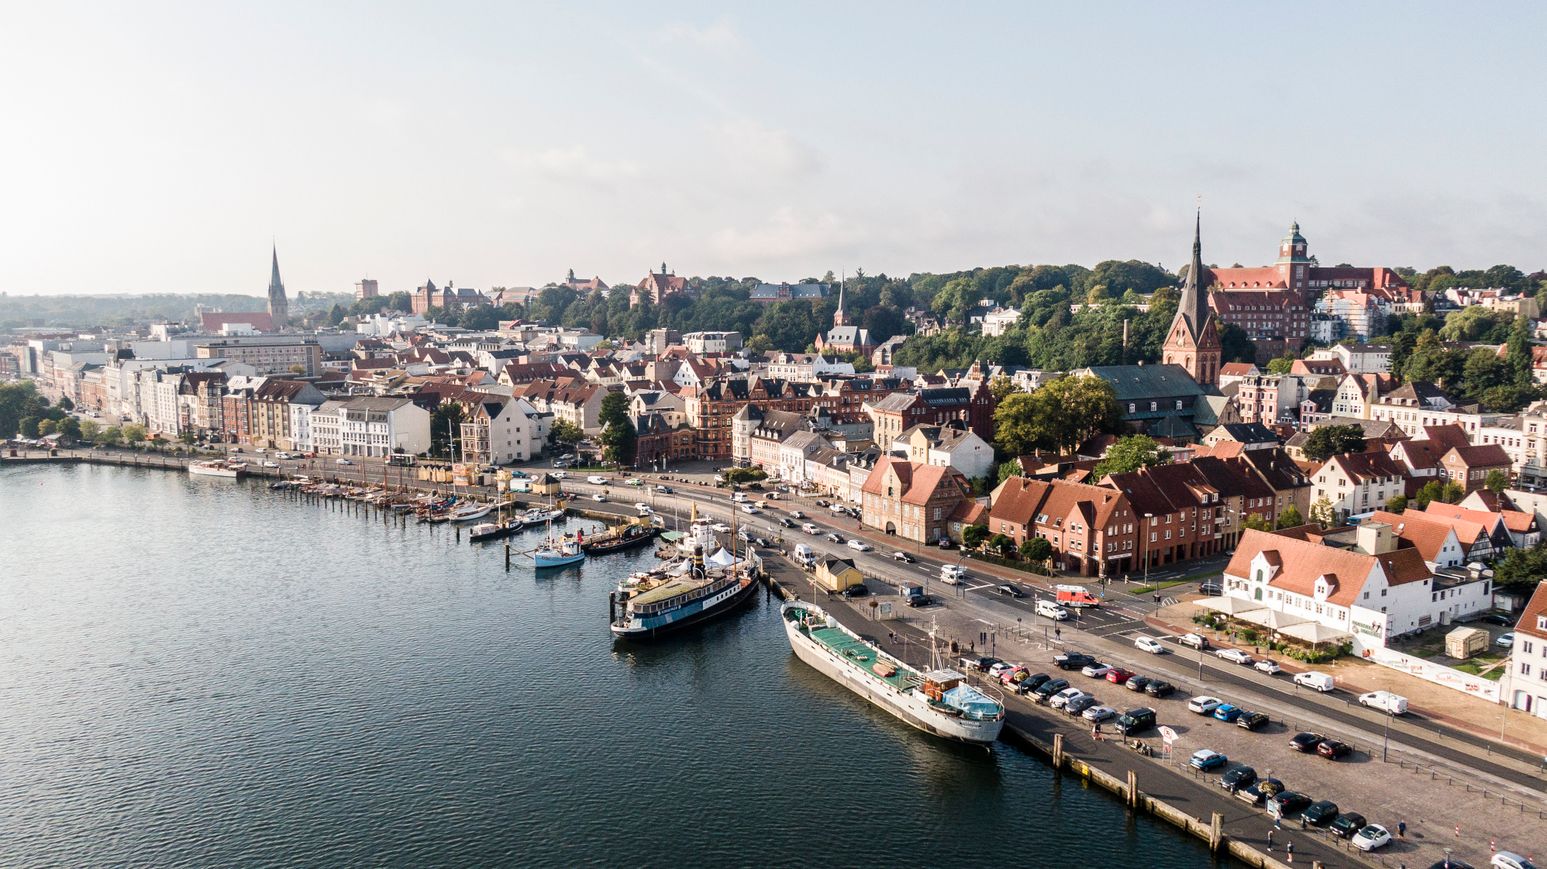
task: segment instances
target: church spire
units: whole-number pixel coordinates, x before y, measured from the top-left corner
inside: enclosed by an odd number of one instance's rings
[[[835,328],[844,326],[846,323],[846,317],[844,311],[844,287],[845,283],[844,276],[840,275],[840,293],[837,308],[835,312],[833,322]]]
[[[1178,307],[1178,317],[1185,319],[1193,334],[1197,335],[1209,315],[1207,289],[1209,278],[1201,259],[1201,207],[1195,215],[1195,235],[1192,251],[1192,257],[1182,291]]]
[[[271,278],[268,290],[268,308],[274,329],[283,329],[287,325],[288,315],[288,303],[284,286],[281,279],[277,258],[277,244],[271,248],[272,257],[271,272]]]

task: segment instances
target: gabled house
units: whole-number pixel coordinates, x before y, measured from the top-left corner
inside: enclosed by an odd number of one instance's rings
[[[862,491],[862,524],[911,540],[932,543],[947,537],[950,518],[964,500],[971,500],[971,488],[965,477],[951,468],[914,464],[900,458],[884,457],[878,459],[866,478]]]
[[[1405,493],[1407,479],[1403,468],[1383,452],[1361,452],[1333,456],[1310,474],[1313,483],[1311,497],[1312,505],[1324,498],[1331,504],[1334,524],[1341,524],[1351,517],[1383,508],[1391,498]]]
[[[1125,496],[1114,489],[1059,480],[1045,481],[1016,476],[1007,477],[991,494],[987,525],[990,533],[1007,535],[1019,545],[1032,538],[1046,539],[1052,547],[1056,566],[1086,575],[1114,576],[1132,572],[1137,565],[1140,521]]]

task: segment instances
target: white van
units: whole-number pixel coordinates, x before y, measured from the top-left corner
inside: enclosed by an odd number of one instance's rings
[[[939,575],[940,581],[948,585],[955,585],[965,578],[965,571],[960,565],[950,564],[945,564],[940,567]]]
[[[1404,715],[1408,708],[1408,702],[1405,698],[1388,691],[1383,690],[1362,694],[1358,699],[1360,704],[1372,708],[1394,715]]]
[[[809,568],[815,561],[815,556],[814,551],[811,546],[802,543],[795,546],[793,558],[798,563],[805,567]]]
[[[807,522],[801,526],[802,531],[808,534],[814,535],[819,533],[819,528],[815,524]]]
[[[1058,621],[1068,620],[1069,616],[1068,610],[1052,601],[1046,600],[1038,600],[1035,607],[1036,614]]]
[[[605,477],[598,475],[591,475],[586,478],[588,483],[596,485],[604,485],[608,482]]]
[[[737,491],[732,494],[731,498],[734,503],[739,503],[747,500],[747,496],[741,491]]]
[[[1334,680],[1331,675],[1313,671],[1296,674],[1292,679],[1295,684],[1307,687],[1323,693],[1331,692],[1334,688]]]

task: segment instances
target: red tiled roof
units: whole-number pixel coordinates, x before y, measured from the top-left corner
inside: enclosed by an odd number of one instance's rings
[[[1319,543],[1248,529],[1243,534],[1232,558],[1224,572],[1230,576],[1245,577],[1250,576],[1252,559],[1260,552],[1279,561],[1278,569],[1268,582],[1270,586],[1305,596],[1313,596],[1316,578],[1325,576],[1334,584],[1327,602],[1348,607],[1358,600],[1361,589],[1377,565],[1381,566],[1390,585],[1398,585],[1430,578],[1431,574],[1417,549],[1409,548],[1374,556],[1360,552],[1324,546]]]
[[[1522,612],[1519,620],[1516,625],[1515,630],[1547,641],[1547,630],[1539,626],[1539,620],[1547,616],[1547,580],[1539,584]]]

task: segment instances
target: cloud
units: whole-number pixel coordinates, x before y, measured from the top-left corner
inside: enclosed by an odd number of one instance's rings
[[[718,256],[727,262],[809,262],[838,253],[851,252],[863,243],[863,232],[833,212],[798,211],[789,205],[775,209],[761,225],[744,228],[727,226],[712,234],[712,243]]]
[[[734,119],[714,124],[710,130],[711,136],[720,143],[734,163],[746,164],[777,176],[782,180],[792,180],[811,176],[821,171],[823,164],[820,154],[786,130],[769,127],[752,119]]]
[[[364,122],[383,129],[396,130],[402,128],[409,118],[410,110],[408,104],[401,100],[383,96],[377,96],[364,101],[357,108],[358,115]]]
[[[707,24],[697,24],[686,22],[679,22],[668,25],[661,32],[662,38],[666,40],[691,45],[701,49],[725,55],[741,52],[745,45],[737,29],[727,18],[722,17]]]
[[[506,162],[513,166],[551,180],[569,182],[578,182],[599,186],[609,186],[639,176],[640,166],[632,160],[607,158],[595,155],[582,143],[570,146],[549,148],[535,151],[507,150],[503,155]]]

